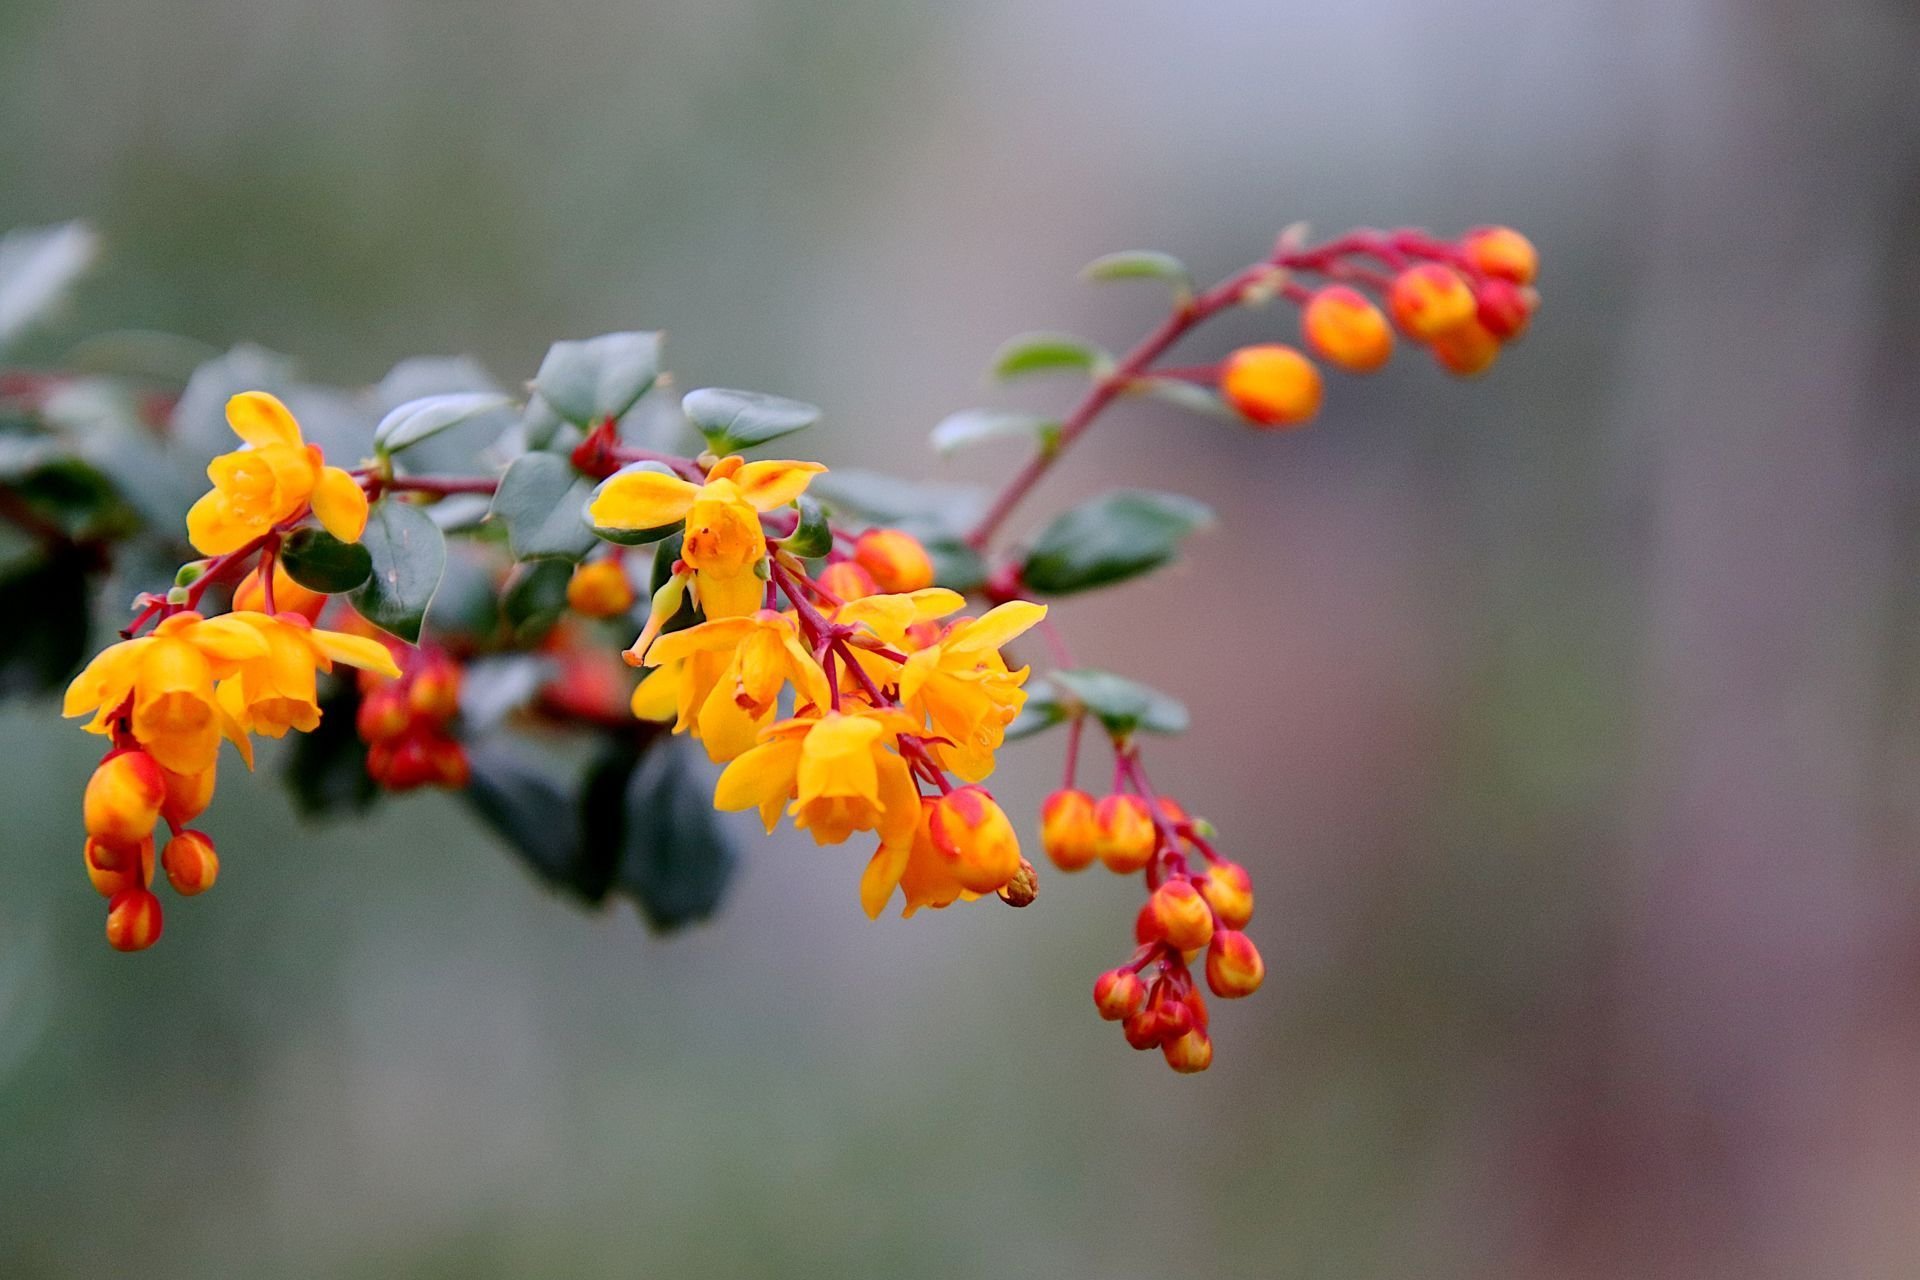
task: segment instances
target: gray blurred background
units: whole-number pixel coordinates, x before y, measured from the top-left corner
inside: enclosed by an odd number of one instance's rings
[[[825,405],[823,460],[984,481],[1017,461],[993,449],[942,465],[921,443],[939,416],[983,400],[985,358],[1008,333],[1059,326],[1125,344],[1161,305],[1151,286],[1081,287],[1072,273],[1099,251],[1164,247],[1211,277],[1261,254],[1282,224],[1511,222],[1542,247],[1546,304],[1532,336],[1478,384],[1452,383],[1412,354],[1372,381],[1337,380],[1313,429],[1274,440],[1136,405],[1105,422],[1020,521],[1118,481],[1193,491],[1225,517],[1181,569],[1057,611],[1084,660],[1140,675],[1189,700],[1197,731],[1150,749],[1157,779],[1217,825],[1256,878],[1269,981],[1256,1000],[1217,1007],[1214,1070],[1180,1079],[1093,1017],[1090,980],[1127,951],[1135,884],[1053,875],[1025,914],[988,905],[869,925],[855,902],[862,852],[753,836],[738,890],[717,922],[670,941],[551,900],[444,797],[407,798],[371,824],[299,832],[278,788],[229,776],[208,822],[227,864],[212,897],[171,907],[164,945],[134,959],[108,952],[78,856],[78,797],[95,745],[42,706],[0,712],[0,1276],[532,1276],[1909,1277],[1920,1273],[1920,710],[1916,408],[1920,408],[1920,14],[1908,3],[1173,3],[379,0],[14,0],[0,8],[0,225],[90,218],[109,255],[64,322],[69,335],[137,325],[293,352],[315,378],[368,383],[403,355],[470,352],[517,381],[553,338],[663,325],[682,382],[760,387]],[[1057,739],[1010,750],[998,787],[1028,815],[1057,771]],[[1292,327],[1280,312],[1232,319],[1187,349],[1195,360]],[[1058,405],[1063,386],[997,400]]]

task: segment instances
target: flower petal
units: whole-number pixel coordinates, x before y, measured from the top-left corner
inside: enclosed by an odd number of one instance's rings
[[[714,807],[722,812],[760,807],[767,830],[771,833],[779,810],[773,807],[774,819],[767,819],[768,800],[783,800],[792,789],[802,747],[799,738],[783,737],[762,743],[733,760],[722,772],[715,786]]]
[[[327,466],[322,469],[310,498],[314,514],[329,534],[344,542],[358,542],[364,531],[369,516],[369,504],[365,493],[358,482],[346,471],[337,467]]]
[[[315,628],[310,631],[308,638],[315,649],[328,659],[397,679],[401,674],[389,647],[378,640],[346,633]]]
[[[943,646],[950,654],[969,654],[998,649],[1039,623],[1046,616],[1047,607],[1030,601],[1016,600],[998,605],[976,620],[959,627]]]
[[[589,508],[589,516],[593,523],[601,528],[634,530],[659,528],[682,521],[692,506],[699,488],[685,479],[653,471],[637,470],[614,475],[601,485]]]
[[[758,510],[764,512],[792,502],[807,488],[813,476],[828,470],[824,465],[810,462],[764,460],[746,464],[732,474],[731,479],[742,497]]]
[[[251,445],[285,444],[299,446],[302,442],[301,431],[295,418],[278,398],[264,391],[251,391],[238,394],[229,399],[226,408],[227,422],[241,439]]]
[[[202,495],[187,512],[186,523],[189,540],[195,549],[205,556],[221,555],[238,549],[254,539],[263,531],[256,523],[242,520],[236,516],[226,495],[215,488]]]

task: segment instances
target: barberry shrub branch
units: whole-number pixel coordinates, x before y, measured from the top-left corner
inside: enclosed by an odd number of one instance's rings
[[[108,943],[134,953],[162,937],[157,871],[182,898],[215,886],[218,780],[255,767],[257,739],[291,739],[278,764],[302,812],[352,815],[393,794],[431,786],[459,793],[545,883],[588,904],[625,896],[660,930],[709,916],[722,898],[734,857],[715,812],[752,811],[769,832],[785,821],[821,846],[857,846],[842,874],[869,917],[991,899],[1020,908],[1041,890],[1018,831],[1032,827],[1051,867],[1140,876],[1146,894],[1125,960],[1095,981],[1096,1010],[1181,1072],[1204,1070],[1214,1053],[1206,996],[1249,996],[1263,981],[1248,869],[1221,854],[1219,831],[1150,782],[1143,738],[1190,727],[1181,702],[1147,682],[1077,664],[1049,602],[1151,573],[1214,516],[1184,494],[1122,488],[1053,515],[1025,545],[1006,545],[1004,525],[1118,400],[1146,396],[1267,431],[1298,428],[1320,412],[1323,364],[1353,375],[1380,371],[1404,339],[1460,377],[1483,373],[1536,309],[1534,249],[1513,230],[1486,227],[1449,241],[1415,230],[1353,232],[1316,245],[1289,228],[1266,257],[1205,288],[1163,252],[1113,253],[1086,268],[1089,281],[1154,281],[1169,292],[1165,318],[1117,357],[1069,334],[1016,337],[992,358],[999,378],[1066,372],[1083,383],[1057,416],[974,408],[933,428],[937,451],[1021,438],[1031,454],[996,493],[984,497],[805,460],[790,439],[822,416],[813,405],[724,387],[669,391],[658,333],[637,331],[556,343],[518,389],[466,360],[405,360],[375,387],[354,391],[306,383],[290,361],[249,346],[179,369],[179,343],[103,334],[66,368],[0,368],[0,517],[12,539],[0,596],[23,619],[0,638],[0,691],[63,690],[63,711],[101,739],[103,755],[81,798],[83,867],[105,901]],[[67,226],[0,238],[0,360],[89,265],[92,234]],[[1007,814],[990,787],[1006,742],[1060,728],[1061,782],[1032,822]],[[1173,348],[1224,311],[1297,309],[1299,341],[1248,345],[1201,366],[1166,363]],[[1013,655],[1048,654],[1040,673]],[[137,581],[166,563],[172,581]]]

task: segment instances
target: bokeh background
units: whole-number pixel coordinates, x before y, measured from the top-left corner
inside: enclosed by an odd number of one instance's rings
[[[1216,821],[1258,880],[1267,989],[1218,1013],[1214,1070],[1180,1079],[1092,1016],[1089,981],[1125,953],[1137,888],[1104,876],[1052,877],[1027,913],[982,907],[868,925],[853,896],[860,855],[751,836],[737,891],[718,920],[672,940],[550,900],[453,802],[408,798],[368,825],[301,830],[277,787],[228,785],[207,825],[229,851],[221,888],[137,960],[108,952],[77,854],[77,799],[95,747],[41,705],[0,714],[0,1276],[995,1276],[1901,1278],[1920,1274],[1920,603],[1913,578],[1920,527],[1920,12],[1900,0],[1355,3],[852,0],[466,0],[13,0],[0,8],[0,226],[88,217],[109,246],[64,332],[145,327],[293,352],[316,378],[370,383],[402,355],[470,352],[517,381],[554,338],[664,325],[683,382],[764,387],[825,405],[824,460],[987,480],[1016,460],[992,449],[943,465],[922,444],[934,420],[984,398],[983,362],[1008,333],[1057,326],[1123,344],[1154,318],[1151,286],[1081,287],[1073,272],[1099,251],[1160,246],[1217,275],[1258,255],[1284,223],[1517,224],[1544,250],[1546,306],[1532,336],[1483,381],[1461,386],[1412,357],[1370,382],[1339,381],[1312,430],[1274,440],[1136,405],[1106,421],[1023,518],[1121,481],[1193,491],[1224,516],[1180,569],[1058,611],[1083,659],[1148,678],[1191,703],[1196,732],[1151,750],[1164,785]],[[1057,739],[1010,750],[998,786],[1029,814],[1058,768]],[[1232,319],[1190,348],[1196,359],[1288,326],[1281,313]]]

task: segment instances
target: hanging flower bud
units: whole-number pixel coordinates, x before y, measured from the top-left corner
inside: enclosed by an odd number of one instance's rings
[[[1470,317],[1465,322],[1433,338],[1430,345],[1436,360],[1448,372],[1461,377],[1476,376],[1492,366],[1500,351],[1500,341],[1476,318]]]
[[[128,887],[151,885],[154,869],[154,840],[150,835],[134,846],[119,846],[90,837],[85,842],[83,854],[88,877],[95,890],[103,897],[111,898]]]
[[[1132,1017],[1144,1008],[1148,996],[1145,985],[1134,971],[1126,969],[1114,969],[1101,974],[1094,985],[1094,1000],[1102,1018],[1111,1021],[1119,1021]]]
[[[1263,344],[1237,349],[1222,366],[1218,390],[1229,405],[1247,421],[1259,427],[1290,427],[1308,422],[1318,411],[1322,396],[1322,379],[1317,367],[1297,350],[1284,344]]]
[[[1237,863],[1222,861],[1210,867],[1206,874],[1194,882],[1223,925],[1230,929],[1242,929],[1252,919],[1254,898],[1250,878],[1245,868]]]
[[[569,579],[566,592],[567,604],[575,612],[587,617],[608,618],[624,615],[633,608],[636,596],[623,564],[616,558],[609,557],[579,565]]]
[[[1538,254],[1533,244],[1522,234],[1510,228],[1494,226],[1476,229],[1463,238],[1461,246],[1471,264],[1486,275],[1507,280],[1520,285],[1533,284],[1538,272]]]
[[[1386,364],[1392,355],[1394,340],[1387,318],[1367,297],[1349,286],[1335,285],[1318,290],[1307,302],[1302,313],[1302,330],[1308,344],[1321,358],[1350,373],[1361,374],[1375,372]]]
[[[1099,833],[1095,819],[1093,798],[1085,792],[1075,789],[1061,789],[1048,796],[1041,807],[1042,845],[1049,858],[1060,870],[1070,872],[1084,869],[1096,859]]]
[[[1387,302],[1395,322],[1409,337],[1429,342],[1471,319],[1475,309],[1474,294],[1466,280],[1453,268],[1437,263],[1423,263],[1400,273],[1389,287]]]
[[[945,857],[950,872],[963,888],[976,893],[991,893],[1009,882],[1019,870],[1021,859],[1016,832],[1003,810],[982,787],[965,785],[938,798],[927,813],[928,833],[934,848]]]
[[[398,738],[408,730],[413,722],[413,713],[409,707],[407,694],[399,683],[388,683],[372,689],[363,696],[356,713],[356,730],[362,741],[371,744],[383,743]]]
[[[881,591],[889,593],[911,593],[934,585],[935,568],[924,546],[912,535],[893,529],[871,529],[861,534],[855,542],[854,558],[869,574]]]
[[[816,579],[818,585],[827,593],[845,604],[879,594],[879,588],[873,576],[854,560],[841,560],[828,564]]]
[[[170,839],[162,855],[161,862],[171,886],[183,896],[194,896],[212,887],[219,873],[219,862],[212,840],[203,833],[195,830],[182,830]]]
[[[1250,995],[1258,989],[1264,978],[1264,960],[1254,943],[1244,933],[1224,929],[1216,932],[1208,949],[1205,968],[1209,989],[1222,998],[1238,998]]]
[[[1157,888],[1148,901],[1160,935],[1169,945],[1182,952],[1193,951],[1205,947],[1212,938],[1214,925],[1212,909],[1188,879],[1173,879]]]
[[[459,665],[441,653],[428,658],[413,672],[407,684],[407,705],[415,715],[441,722],[452,719],[458,712],[462,677]]]
[[[1164,1041],[1162,1045],[1163,1054],[1168,1065],[1177,1072],[1187,1074],[1202,1072],[1209,1068],[1213,1058],[1213,1044],[1204,1030],[1194,1029],[1177,1038]]]
[[[1157,841],[1157,834],[1151,817],[1143,800],[1131,794],[1113,794],[1103,798],[1095,805],[1096,853],[1107,867],[1116,873],[1129,874],[1141,870],[1152,857]]]
[[[1508,280],[1495,278],[1484,281],[1476,291],[1476,317],[1486,331],[1502,343],[1513,341],[1524,335],[1538,302],[1538,294],[1529,287],[1517,285]]]
[[[196,773],[182,774],[161,768],[165,794],[161,809],[161,817],[174,826],[183,825],[201,815],[211,802],[215,789],[217,770],[213,765]]]
[[[83,815],[87,834],[121,844],[136,844],[152,832],[167,793],[160,766],[145,751],[127,750],[111,755],[96,768],[88,783],[83,796]]]
[[[106,930],[107,940],[112,947],[123,952],[140,951],[152,946],[161,935],[164,924],[159,900],[146,887],[129,887],[116,894],[110,901]]]

